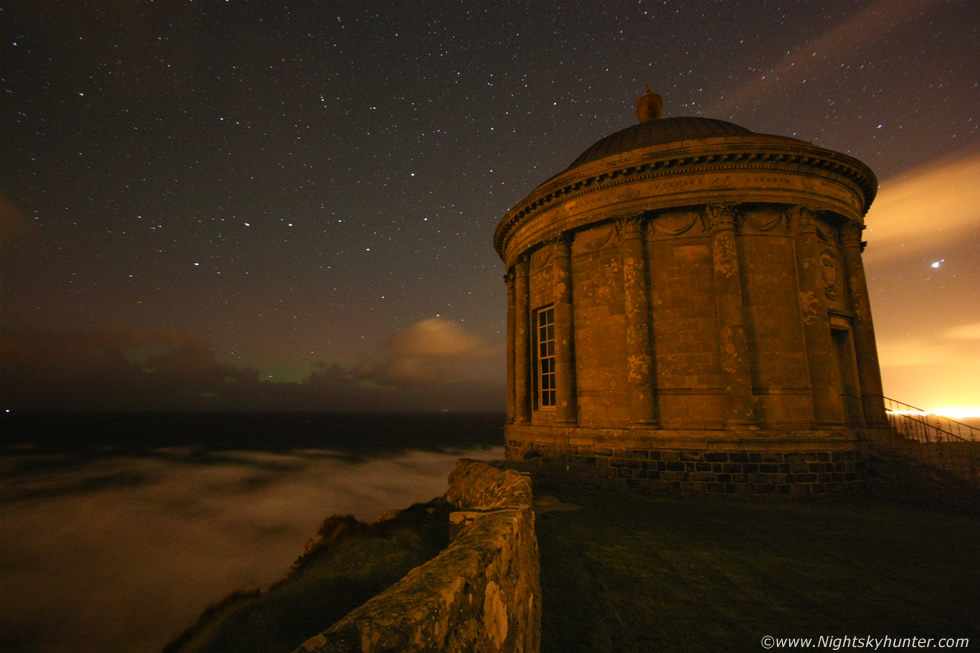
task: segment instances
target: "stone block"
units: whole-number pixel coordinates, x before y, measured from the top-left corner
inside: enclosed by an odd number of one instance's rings
[[[647,483],[644,487],[644,491],[649,494],[660,495],[668,493],[669,487],[667,482],[658,479]]]

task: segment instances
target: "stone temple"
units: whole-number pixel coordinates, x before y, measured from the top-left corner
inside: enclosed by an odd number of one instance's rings
[[[885,425],[879,365],[861,255],[863,220],[878,187],[873,171],[857,159],[792,138],[756,133],[729,122],[699,117],[661,118],[662,99],[649,91],[637,102],[638,123],[599,140],[559,173],[542,183],[505,215],[495,231],[494,244],[507,269],[508,313],[506,453],[509,459],[544,457],[567,468],[651,492],[804,494],[850,491],[863,485],[862,433]]]

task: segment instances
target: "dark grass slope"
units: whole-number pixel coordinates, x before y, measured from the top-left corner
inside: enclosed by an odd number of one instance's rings
[[[417,504],[380,523],[368,525],[348,517],[333,517],[326,520],[320,534],[325,536],[321,545],[297,561],[292,574],[263,593],[243,592],[235,593],[206,611],[197,623],[165,648],[165,653],[213,653],[224,652],[247,653],[291,652],[309,638],[324,630],[370,598],[398,581],[413,568],[436,556],[448,543],[448,523],[449,505],[441,498],[425,504]]]
[[[980,556],[980,518],[859,497],[817,502],[753,503],[738,501],[625,499],[619,495],[569,488],[536,488],[536,494],[554,493],[562,500],[584,506],[578,511],[541,512],[536,523],[542,559],[543,652],[596,651],[761,651],[761,637],[877,636],[966,637],[980,644]]]

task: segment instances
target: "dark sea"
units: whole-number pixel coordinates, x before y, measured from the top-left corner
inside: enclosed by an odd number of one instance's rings
[[[264,588],[282,578],[326,516],[348,513],[368,522],[387,511],[441,495],[458,457],[503,458],[503,414],[156,414],[8,414],[0,415],[0,650],[5,652],[90,651],[157,651],[196,620],[205,607],[238,589]]]

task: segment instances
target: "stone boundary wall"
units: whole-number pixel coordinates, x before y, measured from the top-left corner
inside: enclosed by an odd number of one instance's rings
[[[401,581],[356,609],[327,630],[307,641],[293,653],[357,651],[498,651],[538,653],[540,646],[541,618],[540,561],[534,525],[530,476],[471,460],[461,459],[449,479],[447,499],[458,511],[450,514],[450,545],[439,556],[408,573]]]

